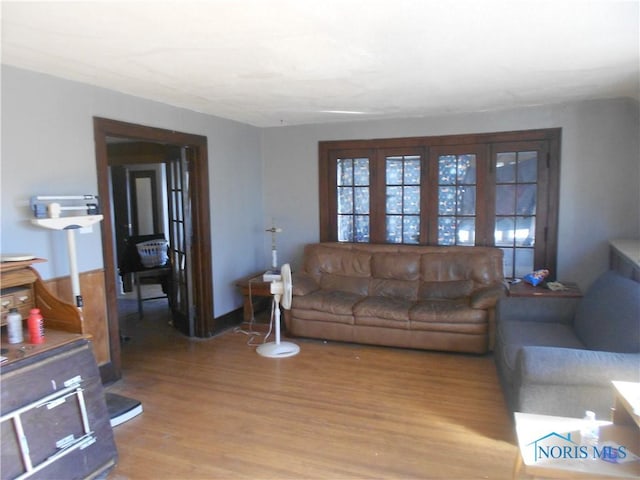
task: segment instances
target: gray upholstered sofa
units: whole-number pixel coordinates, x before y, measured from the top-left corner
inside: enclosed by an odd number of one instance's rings
[[[575,417],[582,417],[585,410],[594,410],[598,418],[609,419],[614,400],[612,380],[640,382],[640,284],[613,271],[608,271],[597,279],[581,299],[508,297],[500,300],[496,310],[496,338],[495,359],[498,372],[509,408],[513,411]]]

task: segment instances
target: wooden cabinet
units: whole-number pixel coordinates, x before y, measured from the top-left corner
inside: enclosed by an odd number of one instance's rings
[[[6,326],[2,326],[2,354],[5,358],[0,366],[0,466],[0,478],[69,479],[94,478],[115,465],[117,454],[100,375],[89,337],[84,332],[82,315],[75,306],[61,301],[47,290],[36,271],[30,267],[31,262],[2,263],[2,302],[22,301],[26,309],[34,307],[40,308],[45,319],[45,342],[37,345],[28,343],[28,333],[24,333],[25,343],[7,344]]]
[[[44,479],[76,479],[91,478],[114,467],[117,459],[117,453],[99,372],[88,340],[82,336],[60,332],[51,332],[46,345],[18,350],[25,353],[22,358],[16,358],[0,368],[0,380],[2,387],[0,395],[1,479],[25,478]]]
[[[6,324],[5,303],[8,311],[9,305],[18,307],[25,320],[31,308],[39,308],[45,320],[45,330],[60,330],[75,333],[88,334],[84,325],[82,314],[75,306],[59,299],[48,290],[37,271],[31,267],[31,263],[44,262],[41,258],[22,262],[0,262],[1,290],[3,308],[2,312],[2,325]]]

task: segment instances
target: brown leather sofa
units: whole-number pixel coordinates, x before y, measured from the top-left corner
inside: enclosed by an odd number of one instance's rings
[[[318,243],[305,246],[302,268],[293,275],[293,296],[291,309],[285,311],[285,322],[288,334],[296,336],[399,347],[475,353],[485,353],[491,348],[494,328],[494,310],[497,300],[505,294],[501,249],[489,247],[447,247],[334,243]]]

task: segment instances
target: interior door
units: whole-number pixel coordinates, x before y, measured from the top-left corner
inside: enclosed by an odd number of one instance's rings
[[[128,185],[129,184],[127,167],[122,165],[115,165],[110,167],[112,195],[114,210],[115,237],[116,239],[116,251],[118,255],[124,251],[125,243],[125,239],[132,234],[132,227],[130,201]]]
[[[190,153],[188,147],[182,147],[178,150],[175,150],[168,159],[167,170],[167,184],[169,211],[169,255],[173,269],[172,274],[172,286],[170,294],[170,303],[174,326],[187,335],[193,336],[195,332],[194,324],[195,316],[193,302],[192,262],[191,241],[192,237],[190,184],[189,157]]]

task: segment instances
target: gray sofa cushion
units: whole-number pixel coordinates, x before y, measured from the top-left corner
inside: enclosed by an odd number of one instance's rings
[[[500,348],[495,353],[502,356],[499,360],[505,370],[505,374],[511,377],[515,371],[518,352],[523,346],[556,347],[581,349],[585,347],[576,336],[569,325],[558,323],[520,322],[506,322],[499,323],[497,335]]]
[[[578,307],[574,320],[574,327],[576,334],[589,350],[593,350],[624,353],[640,353],[640,304],[637,300],[640,296],[640,283],[621,276],[614,271],[609,271],[598,278],[588,290]],[[611,322],[615,323],[615,328],[610,327]],[[615,320],[611,319],[612,315],[616,316]]]

